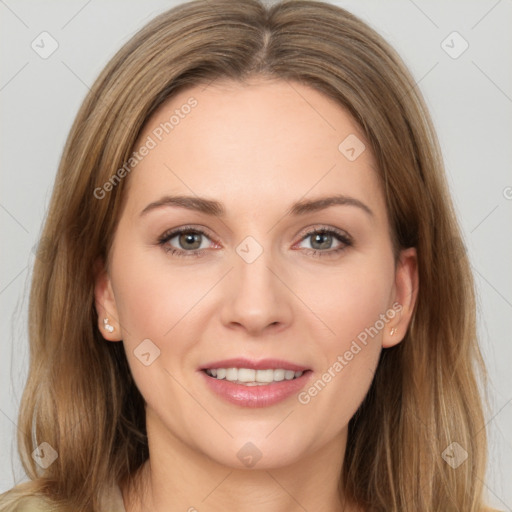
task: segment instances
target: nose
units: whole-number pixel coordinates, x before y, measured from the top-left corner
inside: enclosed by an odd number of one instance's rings
[[[271,259],[270,251],[264,251],[254,261],[249,262],[238,254],[234,254],[234,267],[224,282],[223,304],[221,310],[221,318],[223,325],[231,329],[238,329],[252,336],[279,332],[291,324],[293,317],[293,295],[286,285],[286,271]]]

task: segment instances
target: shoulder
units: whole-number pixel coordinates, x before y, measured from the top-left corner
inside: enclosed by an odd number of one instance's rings
[[[19,504],[15,510],[15,512],[50,512],[56,510],[54,505],[49,501],[41,497],[34,496],[30,496],[23,499]]]
[[[4,504],[0,499],[0,512],[52,512],[56,510],[54,505],[45,498],[36,496],[27,496],[18,499],[14,502],[10,504]]]
[[[0,512],[58,512],[69,509],[64,504],[58,505],[48,497],[36,494],[32,490],[30,491],[22,486],[18,486],[0,495]],[[105,489],[101,499],[101,510],[107,512],[125,512],[122,494],[120,489],[117,485],[110,488]]]

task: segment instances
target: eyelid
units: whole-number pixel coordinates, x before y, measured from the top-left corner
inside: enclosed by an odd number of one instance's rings
[[[209,229],[201,225],[185,225],[178,227],[169,229],[164,232],[158,239],[159,243],[163,240],[167,240],[176,236],[184,232],[193,232],[201,234],[205,236],[214,242],[219,243],[215,238],[215,236],[211,235]]]
[[[296,237],[300,237],[301,242],[307,235],[311,235],[320,232],[332,232],[338,235],[343,238],[348,239],[346,240],[353,244],[353,237],[346,231],[336,227],[328,225],[317,224],[313,224],[304,228],[300,230]]]

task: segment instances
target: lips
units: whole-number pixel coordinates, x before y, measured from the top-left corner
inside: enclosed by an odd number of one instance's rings
[[[312,372],[308,367],[287,361],[274,359],[268,359],[253,361],[243,358],[237,358],[228,360],[214,361],[202,366],[199,371],[207,386],[214,394],[230,403],[243,407],[250,407],[254,408],[267,407],[283,401],[300,391],[311,378]],[[212,375],[217,369],[242,369],[255,370],[257,374],[266,370],[277,375],[285,372],[294,373],[294,379],[286,379],[264,383],[241,382],[241,380],[231,381],[224,378],[220,379]],[[244,370],[244,376],[248,373]]]
[[[272,370],[282,369],[296,372],[309,370],[308,367],[296,364],[285,360],[273,359],[264,359],[257,361],[251,360],[244,358],[233,358],[233,359],[214,361],[201,366],[199,369],[202,370],[222,368],[245,368],[257,370],[274,369]]]

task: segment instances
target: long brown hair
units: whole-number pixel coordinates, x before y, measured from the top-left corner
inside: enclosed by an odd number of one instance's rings
[[[98,329],[94,298],[94,262],[99,258],[107,260],[129,175],[115,183],[101,199],[96,192],[129,160],[146,121],[161,104],[179,90],[220,78],[242,81],[254,76],[303,83],[330,97],[348,110],[364,132],[376,159],[397,248],[417,247],[419,262],[419,290],[415,312],[404,341],[394,347],[383,350],[371,389],[349,425],[348,444],[339,486],[367,511],[483,511],[482,483],[486,467],[487,443],[479,378],[486,387],[486,372],[476,337],[474,283],[445,180],[442,159],[431,120],[415,82],[394,50],[373,30],[349,12],[321,1],[284,1],[267,7],[255,0],[184,3],[156,17],[121,48],[98,77],[78,113],[65,146],[42,236],[44,249],[35,262],[29,308],[30,368],[19,411],[18,447],[23,466],[30,480],[1,496],[6,505],[29,493],[47,496],[59,506],[81,512],[99,510],[99,497],[107,487],[129,480],[149,456],[145,426],[144,401],[131,376],[122,343],[106,343]],[[42,441],[55,448],[59,457],[43,472],[30,455]],[[467,454],[467,460],[455,469],[442,456],[456,441]]]

